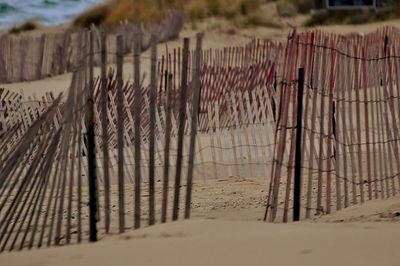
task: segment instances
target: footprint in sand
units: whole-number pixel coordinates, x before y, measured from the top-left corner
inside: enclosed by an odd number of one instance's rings
[[[305,255],[310,254],[312,253],[312,249],[303,249],[305,250],[301,250],[301,254]]]

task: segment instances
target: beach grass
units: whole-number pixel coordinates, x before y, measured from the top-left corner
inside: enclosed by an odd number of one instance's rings
[[[169,10],[174,9],[179,11],[184,15],[185,19],[193,24],[209,17],[213,17],[224,18],[232,22],[237,26],[251,26],[280,27],[279,23],[261,13],[261,8],[262,2],[259,0],[144,0],[140,1],[122,0],[110,0],[109,2],[95,7],[85,12],[76,18],[72,24],[76,27],[87,27],[92,24],[96,25],[111,26],[115,25],[123,21],[128,21],[133,23],[149,21],[158,19],[165,15]]]
[[[9,29],[9,33],[12,34],[18,34],[20,33],[34,30],[40,27],[40,26],[36,21],[32,20],[29,20],[19,25],[16,25]]]

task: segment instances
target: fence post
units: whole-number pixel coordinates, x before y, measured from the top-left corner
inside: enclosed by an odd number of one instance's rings
[[[301,192],[301,155],[302,123],[303,96],[304,84],[304,69],[300,67],[298,74],[298,91],[297,98],[298,96],[297,103],[297,115],[296,138],[296,143],[295,162],[294,185],[294,192],[293,196],[294,200],[293,217],[293,221],[300,221]]]
[[[123,56],[124,52],[123,47],[123,39],[122,35],[118,35],[116,40],[117,44],[117,70],[116,74],[117,84],[117,137],[118,159],[118,183],[119,205],[119,233],[123,233],[125,230],[125,223],[124,188],[124,151],[123,153],[124,145],[124,127],[123,120],[124,122],[123,97]]]
[[[142,97],[140,83],[140,64],[141,42],[141,36],[140,32],[135,35],[134,46],[134,53],[133,57],[134,69],[134,130],[134,150],[135,170],[134,174],[135,178],[134,209],[134,229],[140,228],[141,218],[141,169],[140,165],[141,159],[141,125]]]
[[[155,134],[156,112],[157,90],[156,78],[157,54],[157,45],[156,36],[152,34],[151,39],[151,73],[150,96],[150,121],[149,126],[150,130],[149,137],[149,225],[153,225],[155,222]]]
[[[7,130],[7,128],[5,116],[5,112],[6,108],[4,103],[3,105],[3,101],[4,100],[0,99],[0,122],[1,124],[0,133],[6,132]]]
[[[192,99],[191,129],[190,141],[189,152],[189,158],[187,180],[186,202],[185,205],[185,219],[190,219],[190,207],[192,195],[193,173],[194,164],[195,148],[195,143],[197,130],[197,126],[200,103],[200,65],[202,45],[202,33],[198,33],[196,36],[196,41],[195,64],[195,68],[193,71],[192,94],[193,92]]]
[[[90,43],[89,58],[89,83],[87,104],[86,117],[87,127],[88,157],[88,162],[89,204],[90,233],[89,240],[93,242],[97,241],[97,230],[96,226],[97,220],[97,184],[96,169],[95,161],[96,163],[95,152],[95,145],[94,122],[94,87],[94,76],[93,72],[94,64],[94,50],[93,46],[94,42],[94,36],[93,31],[90,31],[90,38],[89,45]]]
[[[166,112],[165,133],[164,163],[163,174],[163,190],[162,199],[161,222],[165,223],[167,219],[167,205],[168,199],[169,177],[169,173],[170,153],[171,131],[172,126],[171,122],[172,108],[172,80],[173,76],[166,71],[165,76],[166,84],[166,99],[165,108]]]
[[[180,189],[181,183],[182,157],[183,157],[183,142],[185,126],[186,101],[188,73],[189,47],[189,38],[184,38],[184,43],[182,59],[182,65],[181,86],[180,90],[179,123],[178,134],[177,155],[176,164],[175,187],[174,193],[173,212],[173,221],[178,220],[179,208]]]
[[[336,150],[336,143],[337,139],[336,130],[336,120],[335,116],[336,110],[336,105],[335,101],[333,101],[333,105],[332,118],[332,130],[333,136],[335,141],[333,147],[333,156],[336,162],[336,155],[337,157]]]
[[[101,105],[102,117],[101,121],[102,127],[102,145],[103,149],[104,181],[105,203],[104,205],[105,209],[105,230],[107,234],[109,232],[110,222],[110,192],[109,169],[109,158],[108,135],[108,129],[107,110],[108,104],[107,71],[106,69],[107,65],[107,37],[106,32],[102,32],[101,39]]]

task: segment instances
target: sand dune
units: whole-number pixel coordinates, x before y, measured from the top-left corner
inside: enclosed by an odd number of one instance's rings
[[[17,252],[0,255],[0,265],[98,265],[175,265],[239,266],[257,265],[400,265],[400,254],[398,250],[400,243],[400,197],[387,200],[377,200],[354,206],[328,216],[314,217],[313,221],[290,224],[268,224],[260,221],[264,211],[263,202],[267,188],[266,179],[255,179],[234,177],[205,184],[196,184],[194,193],[193,220],[159,225],[121,235],[111,235],[105,237],[95,244],[72,245],[67,247],[37,250],[21,253]],[[218,21],[210,21],[204,24],[200,24],[196,30],[188,28],[183,31],[180,39],[168,43],[168,49],[181,45],[183,36],[193,37],[198,30],[207,31],[204,41],[204,48],[218,48],[231,45],[241,45],[256,37],[284,41],[290,29],[246,29],[231,31]],[[8,84],[2,87],[19,92],[22,88],[26,96],[36,93],[39,97],[48,91],[59,92],[66,91],[70,83],[71,73],[60,76],[32,82]],[[361,31],[368,32],[384,25],[398,25],[399,20],[389,22],[358,26],[332,26],[320,28],[327,31],[345,33]],[[127,56],[126,63],[125,80],[132,76],[131,56]],[[143,60],[148,64],[149,51],[145,51]],[[164,51],[166,44],[160,44],[159,50]],[[143,70],[149,69],[149,65],[143,65]]]
[[[158,45],[159,55],[164,54],[167,48],[171,51],[172,48],[182,47],[183,39],[185,36],[191,38],[191,47],[193,48],[195,44],[194,40],[196,33],[201,31],[205,32],[203,43],[203,48],[207,49],[211,48],[216,49],[231,46],[240,46],[246,44],[253,38],[257,38],[285,42],[292,29],[288,25],[281,29],[260,27],[243,28],[239,29],[234,27],[226,21],[219,19],[209,19],[197,24],[195,28],[186,24],[178,39],[166,42]],[[52,91],[56,93],[64,92],[69,88],[72,73],[62,75],[31,82],[22,82],[10,84],[3,84],[2,87],[19,93],[22,88],[26,95],[30,97],[34,93],[38,96],[43,96],[47,91]],[[400,20],[393,20],[389,21],[361,25],[340,25],[322,26],[317,28],[327,32],[346,34],[361,32],[366,33],[372,32],[384,26],[399,26]],[[125,57],[124,74],[124,80],[132,80],[133,71],[131,54]],[[148,50],[142,53],[142,71],[149,72],[150,66],[150,51]],[[285,19],[292,25],[297,26],[300,31],[312,30],[316,28],[305,28],[301,26],[305,18],[300,15],[296,20],[290,19]],[[43,29],[29,33],[32,34],[39,34],[43,32]],[[58,30],[61,26],[53,27],[45,30]],[[99,75],[100,69],[95,67],[95,75]]]
[[[374,200],[370,201],[365,204],[361,205],[357,205],[349,207],[331,215],[325,216],[318,219],[318,221],[323,222],[388,222],[400,222],[400,197],[389,198],[391,199],[378,200]]]
[[[0,258],[1,265],[60,265],[108,265],[172,265],[176,266],[185,265],[231,266],[260,265],[349,265],[373,266],[378,265],[399,265],[400,256],[398,249],[400,242],[400,217],[397,213],[400,209],[400,197],[387,200],[377,200],[354,206],[331,215],[319,217],[315,216],[314,221],[284,224],[270,224],[259,221],[264,209],[258,203],[252,204],[258,196],[262,197],[263,182],[252,180],[242,183],[235,177],[218,182],[196,185],[196,199],[194,203],[193,220],[158,225],[135,231],[128,230],[123,236],[114,234],[103,237],[99,242],[92,244],[87,243],[63,247],[2,254]],[[231,201],[238,204],[223,204]],[[223,182],[223,187],[216,185]]]
[[[356,224],[312,224],[308,223],[292,224],[269,224],[258,222],[243,222],[200,220],[193,220],[156,226],[142,230],[128,233],[122,236],[113,236],[95,244],[87,244],[58,248],[47,249],[29,252],[6,254],[0,257],[1,265],[98,265],[172,265],[176,266],[185,265],[231,266],[260,265],[361,265],[365,266],[386,265],[397,265],[400,258],[398,247],[400,243],[400,232],[397,224],[382,224],[378,223]]]

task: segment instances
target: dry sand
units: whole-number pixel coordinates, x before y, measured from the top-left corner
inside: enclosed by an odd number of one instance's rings
[[[94,265],[98,266],[107,265],[193,265],[239,266],[252,265],[359,265],[365,266],[386,265],[399,265],[400,256],[398,249],[400,242],[399,224],[365,223],[337,224],[312,224],[308,223],[290,224],[270,224],[253,222],[198,220],[179,222],[156,226],[120,236],[113,236],[95,244],[85,244],[59,248],[46,249],[22,253],[13,253],[0,256],[1,265],[50,265]]]
[[[198,181],[195,185],[193,217],[191,221],[183,221],[150,227],[135,231],[128,230],[126,234],[104,236],[97,244],[85,244],[71,246],[2,254],[0,258],[0,265],[60,265],[150,265],[209,265],[228,266],[241,265],[363,265],[399,265],[400,256],[398,249],[400,242],[400,197],[387,200],[375,200],[340,211],[332,215],[319,217],[315,216],[313,221],[307,222],[283,224],[271,224],[260,221],[264,210],[262,204],[265,186],[265,182],[260,179],[249,179],[232,177],[203,183]]]
[[[315,221],[322,222],[334,222],[332,223],[343,222],[347,223],[351,222],[400,222],[400,197],[393,198],[382,200],[374,200],[370,201],[366,204],[352,206],[334,214],[322,217],[321,217]]]
[[[366,33],[374,31],[383,26],[396,26],[400,25],[400,20],[396,20],[374,23],[363,25],[340,25],[324,26],[313,28],[305,28],[300,26],[305,19],[302,15],[294,19],[286,19],[280,22],[286,26],[282,28],[268,28],[264,27],[238,28],[234,27],[225,20],[212,18],[198,24],[194,27],[193,25],[185,25],[178,39],[166,42],[158,45],[158,55],[164,54],[167,48],[170,50],[177,47],[182,47],[184,37],[191,37],[191,46],[194,47],[195,43],[194,39],[197,32],[205,32],[203,43],[203,49],[211,48],[215,49],[230,46],[238,46],[246,44],[252,39],[257,38],[285,42],[292,28],[288,25],[297,26],[300,31],[312,30],[317,28],[328,32],[344,34],[355,33],[361,32]],[[2,87],[17,92],[23,89],[26,95],[30,97],[34,92],[37,96],[41,96],[50,90],[57,93],[64,92],[68,89],[72,75],[70,73],[41,80],[29,82],[22,82],[2,85]],[[133,71],[131,54],[125,57],[124,74],[124,80],[132,80]],[[148,50],[142,54],[142,71],[149,72],[150,66],[150,51]],[[95,74],[100,74],[100,69],[96,67]],[[40,30],[36,33],[39,34],[44,30]]]
[[[311,265],[400,265],[400,254],[398,250],[400,243],[399,217],[400,205],[400,198],[373,201],[346,209],[329,216],[315,217],[312,222],[304,222],[296,224],[267,224],[260,221],[264,212],[263,203],[267,186],[265,179],[249,179],[233,177],[195,185],[193,220],[159,225],[118,236],[108,236],[95,244],[74,245],[61,248],[52,248],[19,253],[1,254],[0,265],[150,265],[219,265]],[[204,48],[218,48],[231,45],[242,45],[253,37],[284,41],[291,28],[277,29],[255,28],[237,30],[218,20],[211,20],[200,24],[194,29],[187,25],[178,39],[159,46],[159,51],[164,51],[167,44],[169,49],[181,45],[183,37],[194,37],[196,31],[205,31]],[[18,92],[22,89],[26,95],[42,95],[48,91],[59,92],[66,91],[70,83],[71,73],[38,81],[3,85],[2,87]],[[333,26],[319,27],[323,30],[338,33],[370,32],[384,25],[398,25],[400,20],[357,26]],[[126,58],[125,79],[132,77],[131,57]],[[288,21],[296,26],[297,21]],[[145,51],[144,56],[148,56],[149,52]]]

